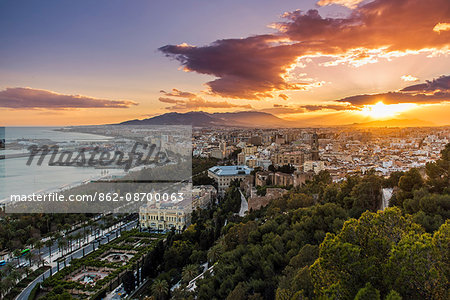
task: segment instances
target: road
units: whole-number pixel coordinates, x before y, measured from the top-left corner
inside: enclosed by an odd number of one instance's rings
[[[57,258],[57,254],[59,250],[58,247],[58,242],[56,239],[51,247],[52,251],[51,250],[52,256],[52,260],[56,259]],[[50,262],[49,258],[50,251],[49,247],[45,246],[41,249],[41,256],[44,260],[48,258],[47,262]],[[84,228],[79,228],[65,234],[65,236],[74,236],[79,232],[83,233]],[[40,254],[38,249],[33,249],[32,251],[36,256]],[[104,221],[101,219],[97,220],[96,221],[98,225],[104,224]],[[75,247],[77,243],[73,241],[71,246]],[[88,241],[91,236],[93,236],[92,232],[90,235],[89,233]]]
[[[123,298],[126,294],[126,293],[123,287],[123,284],[120,284],[114,291],[107,295],[106,296],[104,299],[107,300],[119,300]]]
[[[244,217],[246,212],[248,211],[248,203],[246,199],[241,190],[239,190],[241,195],[241,205],[240,209],[239,214],[240,217]]]
[[[79,258],[83,257],[83,248],[84,250],[84,256],[92,252],[95,246],[96,250],[100,244],[104,244],[108,243],[108,239],[106,237],[106,231],[101,237],[96,238],[94,244],[92,242],[85,246],[75,251],[69,255],[66,255],[65,261],[67,266],[72,259]],[[28,285],[16,298],[16,300],[27,300],[32,290],[36,285],[38,283],[42,282],[46,278],[50,277],[50,269],[48,271],[41,275]],[[122,226],[124,231],[129,230],[136,227],[138,220],[134,220]],[[120,236],[119,230],[114,230],[110,237],[110,241],[111,241]],[[52,266],[51,270],[54,275],[57,271],[57,266]],[[64,264],[60,263],[60,269],[64,268]]]
[[[392,197],[393,193],[393,189],[391,188],[383,188],[382,191],[382,195],[381,208],[379,209],[384,210],[388,207],[389,207],[389,202]]]
[[[56,259],[57,258],[58,246],[58,242],[56,239],[51,247],[52,259]],[[40,251],[41,257],[44,259],[49,258],[50,249],[46,246],[43,246]],[[72,236],[80,232],[83,233],[84,228],[80,227],[73,230],[62,236],[67,236],[72,235]],[[7,264],[11,264],[15,266],[18,264],[18,263],[16,258],[11,257],[7,260]],[[99,225],[104,224],[104,220],[101,219],[101,217],[97,217],[93,220]],[[27,259],[23,257],[19,259],[19,263],[21,262],[28,266],[29,264]],[[40,254],[38,249],[31,249],[31,251],[36,257]],[[40,241],[44,242],[49,239],[45,238]],[[74,247],[76,245],[75,241],[72,243]],[[32,268],[33,270],[38,268],[36,267],[37,268]]]

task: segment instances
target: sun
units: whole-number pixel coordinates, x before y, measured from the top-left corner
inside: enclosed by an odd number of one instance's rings
[[[372,105],[365,105],[360,112],[362,115],[370,117],[376,119],[381,119],[394,117],[399,114],[403,112],[411,109],[417,106],[417,104],[411,103],[407,103],[391,104],[387,105],[381,101],[377,103]]]

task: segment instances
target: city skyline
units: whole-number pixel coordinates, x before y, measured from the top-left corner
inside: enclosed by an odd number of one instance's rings
[[[450,99],[449,49],[450,45],[450,3],[444,0],[421,1],[417,0],[375,1],[344,0],[274,2],[268,1],[230,1],[212,4],[205,1],[177,1],[170,3],[159,1],[135,1],[131,4],[120,1],[99,1],[95,3],[60,1],[41,3],[23,3],[5,1],[0,4],[0,38],[3,42],[0,51],[0,112],[4,126],[110,124],[135,119],[142,119],[169,112],[205,111],[209,112],[254,111],[268,112],[288,121],[295,121],[299,124],[337,125],[391,119],[414,119],[438,126],[449,125]]]

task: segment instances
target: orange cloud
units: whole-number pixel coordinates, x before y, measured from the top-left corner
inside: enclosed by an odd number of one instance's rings
[[[208,101],[202,98],[194,93],[188,92],[184,92],[177,89],[173,89],[172,92],[167,92],[163,91],[159,91],[166,96],[178,97],[183,99],[175,99],[167,97],[160,97],[158,101],[165,103],[174,104],[174,105],[166,107],[167,110],[176,111],[180,111],[195,110],[211,108],[239,108],[252,109],[251,105],[236,105],[226,101],[219,102],[215,101]]]
[[[226,101],[219,102],[213,101],[209,101],[202,99],[192,99],[190,100],[174,100],[176,104],[172,106],[166,107],[167,110],[176,111],[180,111],[195,110],[209,108],[239,108],[252,109],[251,105],[236,105]],[[159,98],[159,101],[163,102],[168,103],[167,98]]]
[[[7,88],[4,90],[0,91],[0,107],[12,109],[38,109],[59,110],[85,108],[128,108],[134,105],[139,105],[136,102],[128,100],[112,100],[100,99],[86,96],[76,95],[65,95],[50,91],[30,88],[21,88]]]
[[[425,52],[435,55],[450,53],[450,30],[443,31],[446,27],[441,25],[435,30],[437,24],[447,24],[450,17],[450,1],[446,0],[375,0],[365,4],[360,4],[354,8],[349,16],[344,18],[322,17],[317,10],[287,12],[282,16],[287,20],[273,25],[278,32],[274,34],[257,35],[239,39],[228,39],[218,40],[209,45],[200,47],[187,45],[167,45],[158,49],[165,55],[178,61],[185,70],[214,76],[215,80],[206,83],[211,94],[230,98],[257,99],[273,97],[281,91],[289,90],[300,91],[321,85],[313,82],[305,82],[300,79],[296,81],[289,80],[287,73],[303,58],[317,58],[324,57],[330,60],[323,67],[341,64],[350,64],[356,67],[368,63],[375,63],[381,59],[387,59]],[[342,2],[350,3],[350,1],[325,1],[321,4]]]
[[[186,98],[197,98],[197,95],[194,93],[181,91],[175,88],[173,88],[171,92],[166,92],[163,90],[159,91],[165,95],[170,97],[170,96]]]
[[[317,5],[321,6],[325,6],[335,4],[344,6],[349,8],[352,9],[356,8],[358,4],[365,0],[321,0],[317,2]]]
[[[164,97],[160,97],[159,100],[160,102],[174,104],[183,103],[186,101],[184,100],[180,100],[169,98]]]
[[[433,29],[433,31],[440,33],[442,31],[449,31],[450,29],[450,23],[438,23]]]
[[[281,93],[278,95],[280,99],[281,97],[283,100],[287,100],[289,97],[285,94]]]
[[[401,78],[403,81],[410,82],[418,81],[419,80],[418,78],[411,75],[404,75],[402,76],[401,77]]]
[[[341,102],[350,103],[351,105],[358,106],[370,105],[375,104],[381,101],[385,104],[416,103],[414,104],[432,104],[450,101],[450,76],[442,76],[422,84],[418,84],[406,87],[396,92],[392,92],[375,94],[371,94],[357,95],[337,100],[337,102]]]

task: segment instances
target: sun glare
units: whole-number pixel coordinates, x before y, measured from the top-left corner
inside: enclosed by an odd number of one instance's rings
[[[371,117],[375,119],[380,119],[393,117],[403,112],[413,108],[417,106],[417,104],[411,103],[407,103],[393,104],[387,105],[380,101],[373,105],[365,105],[360,112],[363,115]]]

